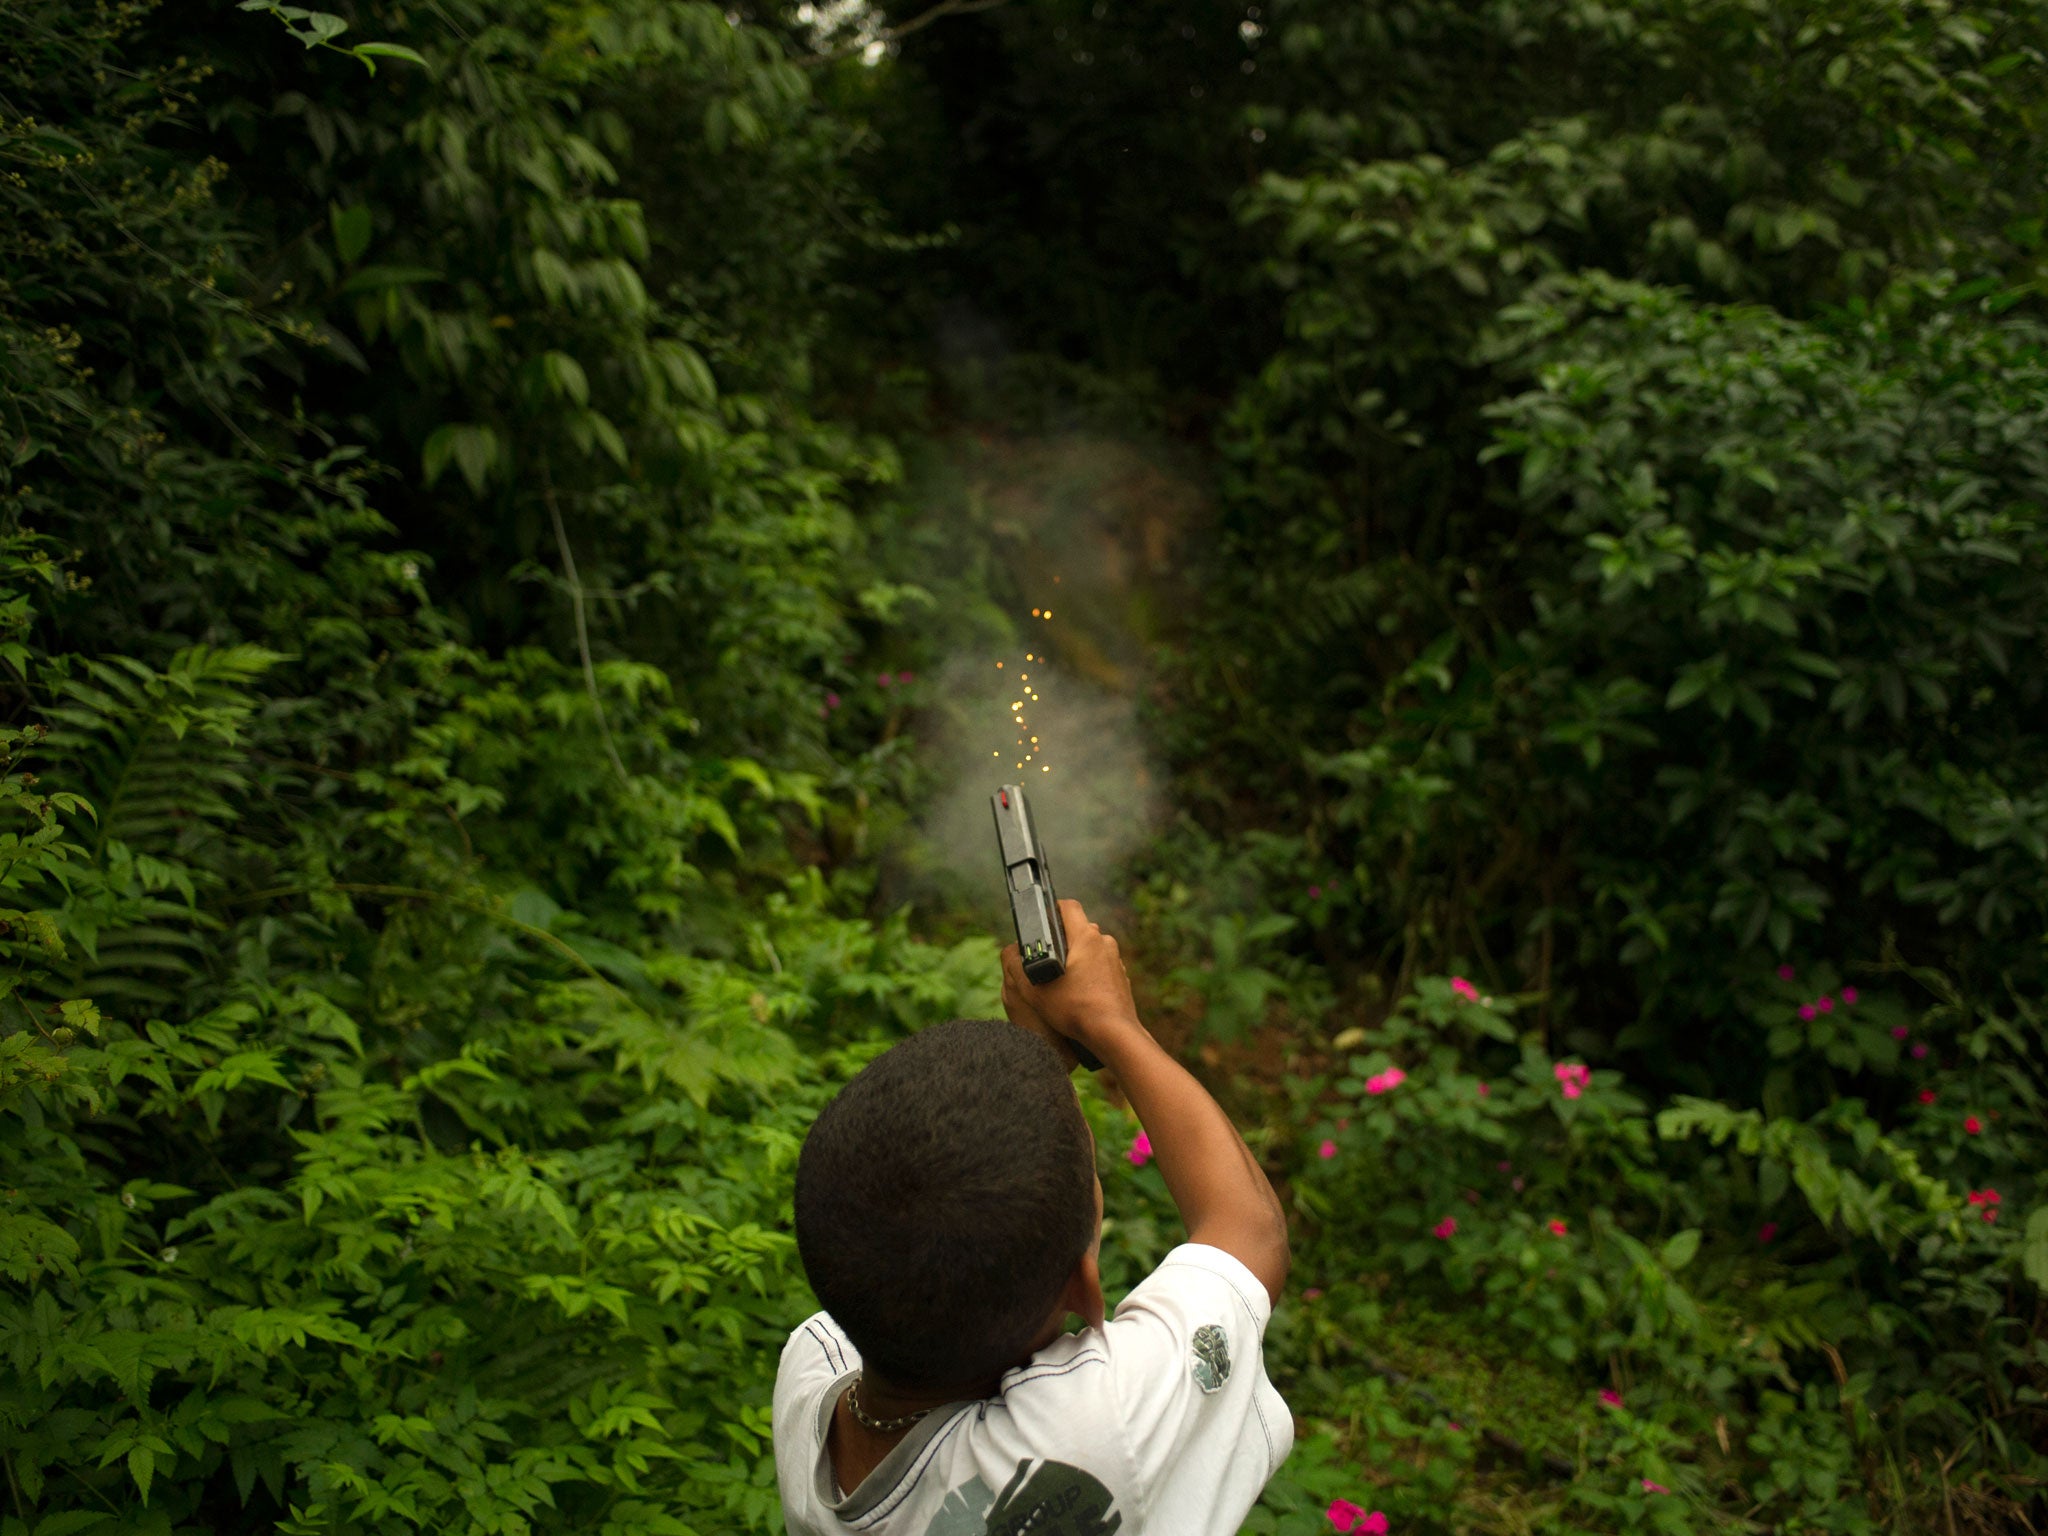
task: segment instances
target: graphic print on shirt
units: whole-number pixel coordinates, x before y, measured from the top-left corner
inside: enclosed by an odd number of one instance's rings
[[[1000,1495],[992,1499],[986,1484],[977,1476],[951,1490],[926,1528],[923,1536],[1111,1536],[1121,1528],[1123,1518],[1114,1509],[1114,1495],[1089,1472],[1064,1463],[1047,1460],[1021,1462]]]
[[[926,1527],[923,1536],[986,1536],[987,1526],[986,1515],[994,1497],[985,1482],[976,1475],[948,1492],[940,1507]]]
[[[1205,1324],[1195,1331],[1192,1341],[1192,1373],[1205,1394],[1219,1389],[1229,1377],[1231,1366],[1227,1337],[1223,1329],[1213,1324]]]

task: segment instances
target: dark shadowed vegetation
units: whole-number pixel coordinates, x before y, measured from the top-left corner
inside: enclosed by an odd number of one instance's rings
[[[879,1049],[934,1019],[997,1013],[996,939],[915,830],[956,781],[959,668],[1031,643],[1142,727],[1152,821],[1116,883],[1080,894],[1128,938],[1155,1026],[1229,1102],[1294,1212],[1296,1267],[1267,1348],[1302,1441],[1246,1529],[1313,1536],[1353,1503],[1405,1533],[2004,1533],[2047,1529],[2048,575],[2048,13],[2018,0],[1048,0],[867,7],[645,0],[5,1],[0,48],[0,1536],[199,1532],[673,1535],[779,1530],[766,1405],[779,1343],[809,1307],[789,1230],[794,1155],[817,1106]],[[1112,1088],[1091,1087],[1116,1292],[1180,1236]],[[1058,573],[1066,628],[1031,627]]]

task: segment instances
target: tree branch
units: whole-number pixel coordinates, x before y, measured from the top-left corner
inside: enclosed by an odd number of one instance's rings
[[[583,592],[551,480],[544,467],[542,475],[543,497],[549,511],[571,599],[582,670],[606,751],[622,783],[630,785],[630,777],[624,767],[616,748],[596,680],[588,635]]]
[[[873,43],[891,44],[948,16],[973,14],[993,9],[1005,4],[1009,0],[940,0],[940,2],[908,21],[897,26],[883,29],[871,37],[858,40],[824,52],[805,56],[794,61],[801,67],[817,67],[863,52]]]

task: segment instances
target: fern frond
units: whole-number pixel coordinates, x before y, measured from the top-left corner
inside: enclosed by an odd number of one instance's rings
[[[64,995],[127,999],[153,1006],[171,1001],[196,972],[195,958],[205,950],[196,933],[215,924],[196,905],[208,875],[197,861],[204,843],[235,816],[235,803],[247,782],[243,735],[256,706],[251,684],[281,656],[256,646],[198,647],[181,650],[161,673],[127,656],[79,660],[57,679],[57,696],[45,714],[52,730],[43,745],[46,778],[90,803],[95,815],[76,819],[88,850],[90,869],[74,881],[58,920],[78,943],[70,964],[55,977]]]

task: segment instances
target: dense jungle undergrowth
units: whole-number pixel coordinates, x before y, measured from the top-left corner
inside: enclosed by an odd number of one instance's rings
[[[2048,1526],[2048,1073],[2048,330],[2043,329],[2046,10],[2026,0],[1056,0],[867,6],[673,0],[3,0],[0,36],[0,1533],[571,1531],[660,1536],[779,1530],[766,1408],[778,1345],[808,1306],[788,1227],[795,1149],[834,1086],[907,1029],[997,1008],[994,932],[941,882],[903,878],[914,829],[954,782],[949,669],[1022,648],[1134,710],[1150,760],[1147,835],[1092,897],[1129,936],[1155,1024],[1228,1101],[1295,1212],[1296,1269],[1267,1346],[1301,1440],[1247,1530],[1443,1532],[2036,1532]],[[1179,1235],[1111,1085],[1092,1085],[1115,1293]],[[1029,616],[1061,571],[1092,594],[1056,629]]]

